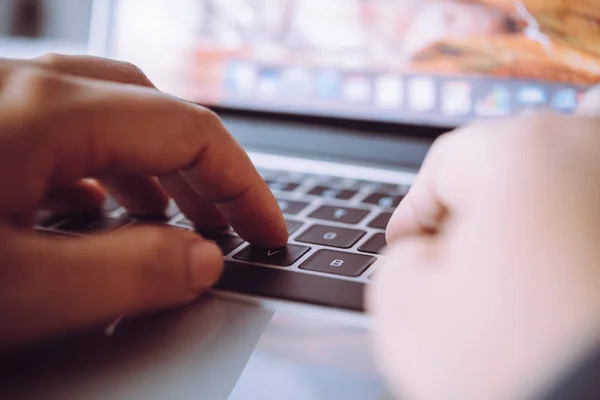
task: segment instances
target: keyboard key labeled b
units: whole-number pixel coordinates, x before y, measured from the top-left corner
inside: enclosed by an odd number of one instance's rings
[[[311,227],[305,232],[295,239],[300,242],[340,248],[350,248],[356,243],[365,235],[364,231],[321,225],[316,225]]]
[[[300,266],[300,269],[308,270],[332,274],[353,277],[358,277],[374,263],[377,259],[376,257],[347,253],[329,250],[320,250],[313,255],[310,259]]]
[[[308,216],[312,218],[331,221],[349,224],[359,224],[369,213],[369,211],[360,209],[343,207],[323,206]]]
[[[253,246],[248,246],[234,256],[235,259],[252,262],[284,267],[291,266],[309,251],[310,247],[294,245],[286,245],[288,246],[278,249],[266,249]]]
[[[396,195],[392,195],[381,193],[374,193],[363,200],[364,203],[369,204],[376,205],[383,208],[396,208],[400,203],[404,196]]]
[[[367,253],[376,254],[381,254],[387,249],[387,245],[386,238],[384,233],[378,233],[371,238],[357,250]]]

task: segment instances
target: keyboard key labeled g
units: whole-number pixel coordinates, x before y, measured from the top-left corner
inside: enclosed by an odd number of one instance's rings
[[[372,265],[378,259],[374,257],[341,252],[329,250],[320,250],[313,255],[310,259],[300,266],[301,269],[351,277],[358,277]]]
[[[309,251],[310,247],[294,245],[289,245],[278,249],[267,249],[254,246],[248,246],[234,256],[235,259],[240,260],[259,263],[276,266],[287,267],[291,266]]]
[[[321,225],[316,225],[311,227],[295,239],[299,242],[315,244],[332,247],[341,248],[350,248],[360,240],[365,235],[365,231],[344,228]]]

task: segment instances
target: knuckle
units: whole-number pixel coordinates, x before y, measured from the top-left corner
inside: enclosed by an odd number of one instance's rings
[[[200,106],[193,104],[186,104],[187,115],[187,121],[192,125],[196,125],[200,127],[199,129],[203,128],[207,129],[218,128],[222,124],[219,116],[213,111],[205,107]],[[174,105],[180,106],[180,102],[173,102]],[[193,129],[188,130],[192,132],[196,131]],[[218,132],[222,131],[219,128]],[[191,125],[190,128],[193,128]]]
[[[212,127],[213,126],[218,127],[222,127],[222,121],[220,117],[213,111],[207,108],[203,108],[204,117],[207,124],[208,124]],[[227,135],[228,138],[231,135]],[[228,131],[222,130],[226,132]]]
[[[69,82],[59,75],[46,72],[40,69],[26,67],[13,71],[9,79],[11,86],[15,88],[18,92],[22,94],[21,98],[28,104],[38,105],[39,102],[54,101],[65,94],[65,92],[72,86]]]
[[[42,128],[47,129],[55,125],[56,120],[63,114],[69,113],[69,104],[78,86],[60,75],[49,73],[40,68],[30,67],[23,67],[11,70],[4,83],[0,95],[0,108],[5,122],[9,125],[13,122],[18,125],[20,131],[33,133]]]
[[[66,59],[66,57],[67,56],[56,53],[47,53],[37,58],[36,59],[37,62],[50,67],[58,66],[64,63]]]
[[[122,71],[130,75],[135,76],[145,76],[145,73],[136,65],[130,62],[120,61],[122,62],[118,62],[118,64]]]
[[[209,131],[219,133],[212,138],[211,141],[220,141],[224,139],[223,135],[219,134],[224,130],[220,128],[221,120],[217,114],[207,108],[193,104],[184,104],[184,107],[180,107],[183,105],[177,100],[172,100],[172,106],[184,111],[183,118],[179,119],[182,125],[182,131],[187,135],[191,135],[190,138],[193,139],[197,138],[197,132]]]
[[[203,116],[208,122],[213,123],[220,123],[220,117],[213,111],[207,108],[203,107],[202,106],[201,111]]]
[[[125,79],[127,81],[136,84],[144,86],[153,86],[146,74],[145,74],[141,68],[134,64],[129,62],[116,62],[115,67],[118,71]]]

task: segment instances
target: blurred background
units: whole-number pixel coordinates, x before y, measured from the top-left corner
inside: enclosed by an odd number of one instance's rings
[[[0,56],[7,57],[26,57],[35,56],[46,51],[69,52],[80,52],[85,51],[88,39],[92,5],[93,0],[0,0]]]
[[[526,114],[548,108],[567,114],[572,113],[586,90],[600,81],[600,0],[133,0],[105,0],[96,25],[101,34],[94,34],[94,54],[131,62],[141,67],[160,90],[204,105],[256,111],[264,111],[452,127],[474,119]],[[47,53],[86,53],[94,0],[0,0],[0,57],[27,58]]]

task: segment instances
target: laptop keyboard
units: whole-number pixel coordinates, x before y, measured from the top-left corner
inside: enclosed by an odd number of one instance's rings
[[[283,269],[300,274],[310,274],[343,280],[367,283],[377,267],[378,261],[387,246],[384,232],[393,212],[409,189],[407,185],[399,185],[269,169],[258,169],[276,197],[280,207],[285,216],[290,239],[288,246],[281,249],[261,249],[248,244],[230,229],[217,232],[201,232],[207,239],[212,240],[221,248],[227,262],[239,269],[241,265]],[[187,219],[172,205],[164,215],[141,219],[130,215],[112,199],[107,199],[103,215],[65,217],[58,220],[52,219],[38,228],[50,233],[77,235],[87,235],[110,232],[137,223],[158,223],[193,230],[193,223]]]

